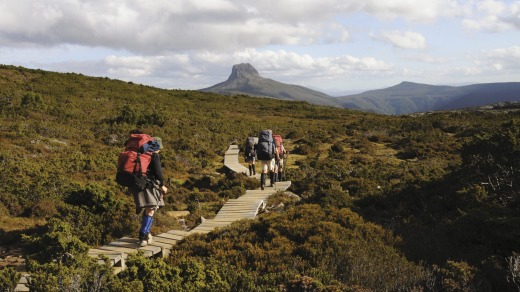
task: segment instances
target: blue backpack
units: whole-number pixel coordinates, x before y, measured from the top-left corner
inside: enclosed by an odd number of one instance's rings
[[[271,130],[262,130],[261,132],[260,130],[258,137],[257,152],[257,156],[259,160],[269,160],[273,159],[275,155],[274,150],[274,143],[273,139],[272,132]]]

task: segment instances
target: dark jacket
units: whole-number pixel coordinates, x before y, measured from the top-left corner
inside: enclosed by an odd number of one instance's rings
[[[159,154],[154,152],[149,166],[147,171],[147,175],[150,180],[155,181],[155,180],[159,181],[161,188],[164,184],[164,179],[162,169],[161,162]]]

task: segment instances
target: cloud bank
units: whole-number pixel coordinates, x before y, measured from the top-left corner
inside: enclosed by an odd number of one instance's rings
[[[85,74],[104,76],[170,88],[185,86],[192,89],[210,86],[228,76],[232,64],[250,62],[264,75],[283,81],[298,81],[309,84],[337,80],[336,86],[341,86],[341,80],[356,78],[366,79],[373,78],[404,77],[398,72],[439,72],[448,70],[413,68],[421,62],[416,58],[414,62],[403,52],[421,50],[430,55],[429,59],[450,59],[433,51],[440,46],[432,41],[431,29],[448,19],[471,33],[517,33],[520,29],[520,2],[486,0],[482,1],[439,0],[396,0],[390,1],[316,0],[159,0],[153,1],[131,0],[5,0],[0,3],[0,53],[5,56],[0,61],[60,71],[78,71]],[[518,64],[517,47],[509,45],[469,54],[474,58],[482,58],[478,65],[513,70],[509,64]],[[475,67],[477,62],[468,60],[471,66],[458,64],[452,68]],[[384,51],[387,46],[401,51]],[[359,45],[369,39],[375,43]],[[514,61],[507,63],[499,61],[507,58]]]

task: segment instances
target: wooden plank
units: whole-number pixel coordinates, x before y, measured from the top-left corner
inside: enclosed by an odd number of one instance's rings
[[[23,274],[20,278],[18,282],[20,284],[28,284],[29,282],[30,275],[28,274]]]
[[[108,245],[116,246],[121,247],[129,248],[133,249],[137,249],[139,246],[139,245],[138,241],[130,242],[117,240],[117,241],[110,242]]]
[[[253,219],[254,218],[252,215],[246,214],[247,215],[241,214],[222,214],[217,218],[223,218],[237,220]]]
[[[15,288],[14,289],[15,292],[21,292],[30,291],[30,289],[24,284],[17,284]]]
[[[115,252],[130,253],[137,253],[137,249],[126,248],[124,247],[120,247],[108,245],[105,245],[98,248],[101,249]]]
[[[159,242],[168,244],[172,245],[172,249],[174,244],[175,245],[176,245],[178,241],[178,240],[162,237],[160,235],[156,235],[155,237],[154,235],[154,241],[158,241]]]
[[[161,248],[161,255],[162,257],[166,257],[169,255],[172,248],[172,245],[170,244],[160,242],[155,240],[155,238],[154,237],[154,242],[148,245]]]
[[[256,198],[252,199],[245,199],[239,202],[235,202],[228,204],[223,205],[222,208],[229,207],[253,207],[258,205],[262,203],[266,198]]]
[[[233,212],[252,212],[256,211],[259,207],[260,206],[255,206],[251,207],[241,207],[243,208],[238,207],[234,207],[224,208],[220,210],[219,209],[219,213],[224,212],[232,213]]]
[[[167,233],[163,233],[156,236],[158,236],[166,238],[178,240],[179,241],[184,239],[184,237],[179,235],[172,234],[168,232]]]
[[[222,212],[222,214],[219,214],[217,218],[218,219],[223,218],[227,218],[225,217],[231,218],[242,217],[246,219],[246,218],[253,219],[256,213],[257,213],[256,210],[255,211],[241,212],[235,211],[227,212]]]
[[[209,225],[214,226],[225,226],[230,225],[230,223],[226,221],[227,222],[211,221],[206,221],[202,223],[197,226],[197,227],[200,226],[204,226],[208,225],[209,227]]]
[[[254,200],[246,200],[239,202],[230,204],[226,204],[222,206],[220,210],[222,209],[229,208],[249,207],[253,207],[259,204],[262,200],[258,199]]]
[[[230,224],[228,223],[223,224],[219,223],[210,223],[206,224],[201,224],[195,227],[195,228],[204,227],[213,227],[211,228],[221,227],[221,228],[230,226]]]
[[[160,242],[161,241],[157,242],[156,240],[156,236],[154,236],[153,239],[153,243],[149,244],[151,245],[160,247],[164,249],[170,249],[172,248],[172,244]],[[137,242],[138,240],[138,239],[127,237],[122,237],[124,238],[120,238],[119,241],[128,242]]]
[[[247,199],[237,202],[229,203],[222,206],[221,209],[223,208],[238,207],[253,207],[257,205],[263,201],[264,200],[259,198],[257,199]]]
[[[210,232],[216,231],[218,229],[212,228],[195,228],[191,231],[199,233],[205,232],[209,233]]]
[[[216,221],[212,222],[215,223],[225,225],[230,225],[238,221],[240,221],[239,220],[232,218],[221,218]],[[199,226],[203,224],[201,222],[201,224]],[[214,218],[212,221],[215,220]]]
[[[236,201],[237,203],[246,202],[257,200],[265,200],[265,199],[270,197],[273,193],[274,192],[268,192],[270,193],[256,194],[246,194],[241,197]]]
[[[96,255],[103,254],[108,256],[109,255],[120,255],[120,257],[122,253],[118,252],[111,252],[106,250],[98,249],[92,248],[94,249],[89,249],[88,254],[91,255]]]
[[[289,181],[285,181],[283,182],[279,182],[275,183],[275,189],[278,190],[286,190],[291,186],[291,182]]]
[[[123,237],[117,240],[117,241],[121,242],[125,242],[137,244],[139,243],[139,239],[130,237]]]
[[[261,199],[256,199],[252,200],[244,200],[240,202],[230,204],[226,204],[221,207],[221,209],[230,208],[234,208],[245,207],[254,208],[254,207],[259,205],[259,204],[264,201]]]
[[[247,215],[251,214],[252,215],[256,214],[255,213],[256,209],[252,210],[224,210],[217,215],[218,216],[223,216],[225,213],[226,217],[228,215],[240,214]],[[220,214],[221,213],[223,214]]]
[[[167,231],[169,232],[167,233],[174,234],[186,237],[187,236],[189,235],[189,231],[177,230],[169,230],[171,231]]]
[[[162,252],[162,248],[159,246],[154,246],[150,244],[143,247],[139,247],[138,250],[147,251],[153,252],[152,253],[152,255],[154,255],[158,254]]]
[[[230,214],[228,215],[235,214],[246,214],[244,215],[250,214],[254,215],[257,209],[255,208],[256,209],[246,210],[223,210],[216,215],[215,218],[219,218],[226,214]]]
[[[219,211],[223,209],[244,208],[254,208],[261,204],[264,201],[260,199],[255,199],[257,200],[244,201],[234,204],[227,204],[221,207],[221,208]]]
[[[140,247],[138,240],[137,240],[130,238],[126,238],[126,239],[115,241],[108,244],[111,246],[121,247],[134,249],[146,251],[150,251],[153,255],[157,254],[161,252],[161,247],[157,246],[156,247],[148,245],[143,247]]]
[[[221,229],[229,227],[229,225],[216,225],[218,226],[206,225],[203,226],[201,225],[197,226],[193,229]]]
[[[252,219],[256,213],[257,212],[222,212],[224,213],[217,215],[219,216],[218,218],[226,217],[233,218],[241,217],[244,218],[250,218]]]

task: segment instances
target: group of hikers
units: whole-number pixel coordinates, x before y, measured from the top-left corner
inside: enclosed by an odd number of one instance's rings
[[[154,242],[150,232],[153,222],[153,217],[156,211],[164,205],[164,196],[168,190],[165,184],[159,152],[164,148],[161,137],[152,137],[137,129],[130,132],[129,137],[125,143],[125,149],[119,154],[117,166],[116,182],[121,185],[127,187],[128,192],[132,194],[136,208],[136,215],[142,214],[139,232],[139,246],[143,247]],[[255,160],[260,160],[262,164],[261,183],[261,189],[264,190],[266,183],[266,177],[269,172],[271,187],[277,181],[282,180],[284,171],[284,155],[287,153],[282,144],[282,137],[277,134],[273,134],[271,130],[262,130],[257,137],[248,137],[246,144],[245,156],[249,166],[249,175],[256,175]]]
[[[259,132],[258,137],[248,137],[246,141],[244,154],[245,160],[248,164],[249,176],[256,175],[255,162],[257,159],[261,162],[262,168],[260,179],[261,185],[261,189],[264,190],[266,183],[267,175],[269,174],[271,188],[276,181],[280,181],[284,179],[284,158],[287,153],[283,145],[283,140],[280,134],[272,134],[272,130],[263,130]]]

